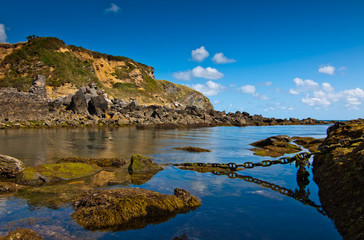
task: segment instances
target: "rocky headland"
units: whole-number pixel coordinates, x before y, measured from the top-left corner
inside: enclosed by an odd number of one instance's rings
[[[227,113],[223,111],[215,111],[208,98],[202,94],[188,87],[163,80],[154,80],[154,68],[125,57],[108,55],[69,45],[56,38],[38,37],[23,43],[11,44],[0,44],[0,128],[37,127],[60,127],[67,126],[71,127],[90,126],[124,126],[129,125],[136,126],[141,129],[150,128],[181,128],[188,127],[286,125],[313,124],[327,124],[328,122],[315,120],[310,118],[300,120],[292,118],[284,119],[266,118],[260,115],[251,115],[246,112]]]

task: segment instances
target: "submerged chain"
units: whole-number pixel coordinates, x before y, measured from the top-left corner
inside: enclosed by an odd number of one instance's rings
[[[302,161],[308,159],[315,154],[322,154],[327,152],[332,149],[339,147],[347,147],[364,140],[363,136],[361,138],[353,139],[354,140],[346,139],[342,140],[337,144],[321,146],[318,151],[312,152],[305,152],[299,153],[294,156],[290,157],[283,157],[276,160],[264,160],[260,162],[255,163],[251,162],[245,162],[241,164],[232,163],[200,163],[202,162],[194,163],[187,163],[173,164],[174,166],[191,167],[208,167],[225,169],[229,169],[232,171],[236,171],[237,169],[242,167],[246,169],[252,168],[260,166],[263,167],[267,167],[278,164],[286,164],[291,163],[295,161]]]

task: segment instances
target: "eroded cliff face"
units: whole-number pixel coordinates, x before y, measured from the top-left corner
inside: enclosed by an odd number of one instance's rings
[[[324,209],[332,220],[333,219],[338,230],[345,239],[364,239],[364,145],[364,119],[359,119],[346,122],[339,122],[330,127],[327,131],[327,137],[321,146],[337,144],[344,140],[357,140],[350,146],[343,146],[331,149],[323,154],[315,154],[313,164],[314,181],[318,184],[320,200]]]
[[[110,99],[117,98],[127,101],[134,100],[143,105],[161,105],[173,108],[183,105],[183,107],[192,105],[202,109],[209,110],[214,108],[208,99],[200,93],[185,86],[178,85],[167,81],[155,80],[154,75],[154,68],[125,57],[115,56],[99,53],[79,47],[67,45],[62,41],[56,38],[42,37],[32,39],[27,42],[14,44],[0,44],[0,88],[9,87],[15,88],[21,91],[28,91],[35,77],[41,75],[46,76],[46,87],[48,99],[52,100],[74,94],[81,87],[89,85],[93,82],[97,84],[98,88],[103,89]]]

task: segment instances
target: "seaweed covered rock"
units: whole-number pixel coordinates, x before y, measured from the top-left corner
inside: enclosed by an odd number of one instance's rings
[[[346,122],[339,122],[327,129],[327,137],[323,143],[319,148],[319,150],[328,145],[336,144],[345,139],[358,141],[350,145],[343,145],[340,147],[333,148],[322,154],[315,154],[313,164],[313,168],[314,180],[319,187],[319,196],[323,207],[329,217],[333,219],[338,230],[342,235],[344,239],[357,240],[364,239],[364,177],[364,143],[363,139],[364,131],[364,119],[359,119]]]
[[[24,188],[24,186],[14,183],[10,182],[0,182],[0,193],[3,193],[14,192]]]
[[[148,190],[136,188],[125,188],[120,189],[93,191],[81,194],[73,200],[73,207],[75,211],[72,216],[79,224],[88,229],[111,230],[118,230],[137,229],[142,228],[149,224],[157,224],[166,221],[179,213],[185,213],[200,206],[201,204],[200,200],[193,196],[187,190],[177,190],[176,195],[167,195]]]
[[[23,163],[19,160],[15,158],[5,155],[0,154],[0,177],[7,178],[14,178],[16,175],[17,174],[24,169],[24,167]]]
[[[252,151],[254,151],[254,155],[265,156],[278,157],[288,153],[295,153],[300,151],[303,150],[299,147],[290,143],[291,142],[291,138],[289,136],[285,135],[277,135],[279,136],[274,136],[249,144],[251,145],[258,148],[249,149]]]
[[[96,165],[100,167],[120,167],[130,163],[130,161],[128,160],[123,159],[119,158],[90,158],[74,157],[70,157],[68,158],[64,158],[57,161],[57,163],[67,163],[65,162],[72,163],[83,163]]]
[[[303,147],[307,149],[311,152],[316,152],[319,146],[325,140],[323,139],[318,139],[311,137],[304,137],[294,136],[292,138],[296,144]]]
[[[19,229],[9,232],[7,235],[0,237],[0,240],[41,240],[44,238],[40,236],[37,233],[32,230],[25,228],[22,229]]]
[[[183,147],[173,148],[173,149],[186,151],[191,152],[211,152],[211,150],[201,148],[197,147],[193,147],[189,146],[191,147]]]
[[[132,173],[142,172],[149,171],[159,171],[163,168],[156,163],[150,158],[139,154],[133,154],[131,157],[131,159],[129,167],[129,172]]]
[[[45,164],[26,168],[21,172],[17,175],[17,179],[18,183],[26,185],[37,185],[45,183],[49,183],[75,179],[91,175],[101,170],[101,168],[97,166],[83,163],[59,163],[57,164]]]

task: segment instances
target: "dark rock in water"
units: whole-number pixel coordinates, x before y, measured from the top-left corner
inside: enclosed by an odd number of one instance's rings
[[[24,188],[26,186],[19,185],[15,183],[9,182],[0,182],[0,193],[3,193],[14,192]]]
[[[33,82],[30,88],[29,87],[29,92],[32,93],[33,93],[45,98],[47,97],[46,90],[45,85],[46,87],[46,77],[42,75],[37,75],[36,78],[34,78]]]
[[[70,157],[68,158],[64,158],[57,161],[56,163],[64,163],[68,162],[77,163],[83,163],[96,165],[100,167],[118,167],[123,166],[130,163],[130,160],[120,159],[122,158],[90,158],[74,157]]]
[[[60,163],[56,164],[45,164],[26,168],[21,172],[17,176],[17,182],[21,184],[28,185],[38,185],[46,183],[50,183],[68,180],[75,179],[91,175],[101,170],[101,168],[97,166],[83,163]]]
[[[143,228],[149,224],[158,224],[168,220],[179,213],[185,213],[200,206],[201,204],[200,200],[188,193],[188,191],[177,190],[178,196],[174,195],[167,195],[148,190],[136,188],[124,188],[120,189],[93,191],[81,194],[73,200],[73,207],[75,211],[72,216],[79,224],[88,229],[95,230],[112,230],[116,231],[132,229],[138,229]]]
[[[288,143],[292,140],[289,136],[285,135],[280,135],[276,136],[270,137],[269,138],[252,143],[250,145],[260,148],[249,149],[254,152],[255,155],[264,156],[278,157],[288,153],[294,153],[298,152],[302,150],[301,148],[295,145]]]
[[[294,136],[292,138],[296,144],[301,146],[307,149],[312,152],[318,151],[317,150],[318,146],[325,140],[323,139],[318,139],[311,137],[302,137]]]
[[[178,148],[173,148],[173,149],[186,151],[191,152],[211,152],[211,150],[201,148],[197,147],[180,147]]]
[[[69,109],[73,111],[75,113],[88,115],[88,108],[86,99],[85,95],[82,90],[78,90],[72,97],[71,102],[68,108]]]
[[[358,142],[354,143],[350,146],[344,146],[328,149],[324,154],[315,154],[313,164],[313,168],[314,180],[319,187],[319,196],[323,207],[329,217],[333,219],[338,230],[342,235],[344,239],[357,240],[364,239],[364,169],[364,143],[363,139],[364,133],[364,119],[359,119],[346,122],[339,122],[327,129],[327,137],[319,148],[319,150],[326,149],[322,146],[329,146],[333,144],[337,144],[342,140],[353,140],[357,139]]]
[[[91,97],[91,99],[88,104],[88,110],[90,114],[95,115],[99,117],[102,117],[105,113],[108,108],[108,103],[104,97],[105,96],[99,95],[95,97]]]
[[[129,167],[129,172],[133,173],[147,171],[157,171],[162,170],[162,167],[155,163],[151,158],[138,154],[133,154],[131,158],[131,161]]]
[[[37,233],[32,230],[24,228],[25,229],[19,229],[9,232],[7,235],[0,237],[0,240],[41,240],[44,238],[40,236]]]
[[[18,173],[24,169],[24,167],[23,163],[19,160],[15,158],[5,155],[0,154],[0,177],[7,178],[14,178]]]

